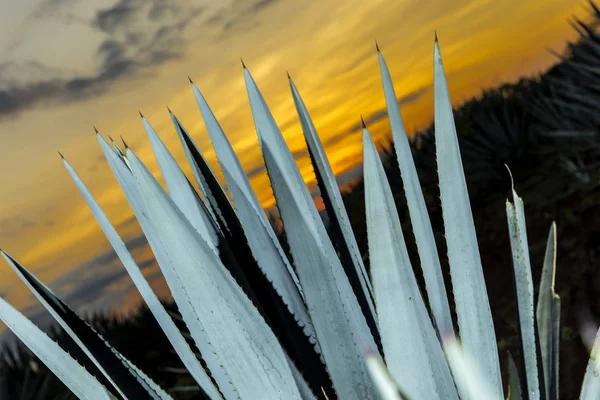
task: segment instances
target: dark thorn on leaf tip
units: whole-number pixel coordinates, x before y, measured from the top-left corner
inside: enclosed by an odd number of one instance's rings
[[[144,118],[143,113],[142,115],[141,111],[138,110],[138,112],[141,118]]]
[[[438,41],[437,30],[435,30],[434,33],[434,39],[437,44]]]
[[[240,58],[241,64],[242,62],[242,66],[244,69],[248,69],[247,68],[242,58]]]
[[[377,40],[375,40],[376,50],[378,52],[380,52],[380,48],[379,48]]]
[[[170,114],[172,114],[172,112],[169,107],[170,106],[166,106],[167,109]]]
[[[122,136],[120,137],[126,149],[130,148],[129,147],[125,141]]]
[[[109,135],[108,136],[109,140],[114,143],[114,139]]]
[[[61,159],[65,160],[63,159],[65,159],[63,155],[59,150],[58,153],[60,155]]]
[[[360,116],[361,120],[362,128],[365,129],[367,128],[364,120],[362,115]]]
[[[287,76],[288,80],[291,80],[291,75],[290,77],[289,71],[286,71]]]
[[[194,84],[194,83],[190,76],[188,76],[188,79],[190,84]]]
[[[96,134],[99,134],[99,132],[97,128],[96,129],[95,125],[93,125],[93,128]]]

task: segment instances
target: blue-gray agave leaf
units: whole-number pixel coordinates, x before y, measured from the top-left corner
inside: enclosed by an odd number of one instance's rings
[[[371,274],[384,353],[386,363],[392,376],[414,399],[458,399],[458,394],[442,349],[417,284],[407,251],[394,198],[378,153],[366,127],[363,131],[365,202]]]
[[[461,343],[469,354],[476,355],[482,375],[496,397],[502,397],[502,387],[496,339],[487,291],[485,283],[463,167],[461,159],[448,89],[439,46],[436,39],[434,47],[434,116],[438,174],[446,240]]]
[[[136,287],[168,339],[189,372],[207,396],[212,400],[222,399],[221,395],[200,363],[178,328],[150,286],[121,238],[91,193],[68,162],[64,160],[65,166],[106,236],[130,276]]]
[[[388,114],[395,147],[411,221],[426,286],[429,303],[438,332],[440,336],[450,334],[454,332],[448,299],[443,277],[438,253],[431,224],[407,136],[401,115],[398,102],[387,65],[383,56],[377,47],[377,50]]]

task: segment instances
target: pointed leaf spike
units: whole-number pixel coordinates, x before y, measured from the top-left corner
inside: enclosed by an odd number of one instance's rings
[[[434,46],[434,106],[435,136],[437,155],[437,166],[446,240],[460,335],[462,345],[468,354],[476,355],[485,382],[499,399],[503,396],[496,338],[481,262],[473,219],[453,116],[453,112],[438,42]]]
[[[417,247],[427,291],[428,300],[439,336],[453,334],[454,330],[447,293],[441,268],[440,260],[428,212],[407,135],[401,115],[397,98],[393,85],[390,73],[383,55],[378,53],[379,64],[389,120],[404,190],[409,211],[411,224]]]
[[[243,69],[246,69],[246,66],[242,58],[240,58],[240,59]]]
[[[55,342],[51,339],[34,324],[17,310],[8,304],[4,299],[0,297],[0,318],[13,333],[57,376],[78,398],[94,400],[106,400],[112,397],[100,383],[76,361]]]
[[[557,239],[556,224],[553,222],[551,226],[546,245],[546,251],[543,265],[542,274],[539,286],[539,292],[537,306],[537,324],[546,392],[546,398],[549,400],[558,400],[559,357],[560,321],[560,307],[561,301],[555,290],[556,258]]]
[[[534,293],[529,254],[523,201],[512,188],[513,203],[507,201],[506,210],[509,228],[511,249],[513,256],[513,265],[514,281],[517,303],[518,329],[525,380],[523,390],[529,399],[534,400],[545,398],[541,392],[546,390],[541,385],[540,377],[544,372],[538,364],[537,341],[537,334],[535,325],[534,306]]]
[[[59,150],[58,153],[60,155],[61,159],[63,159],[64,161],[65,158],[61,152]]]
[[[94,125],[93,128],[96,134],[99,134],[99,131],[98,130]]]
[[[299,278],[303,288],[307,304],[332,381],[339,398],[350,399],[367,399],[376,398],[377,394],[364,363],[363,348],[376,349],[375,341],[355,295],[313,201],[288,147],[265,101],[249,71],[245,68],[244,76],[252,113],[270,179],[282,217]],[[319,279],[315,279],[314,268],[320,269]]]
[[[364,187],[369,256],[371,264],[371,274],[383,347],[387,366],[394,379],[407,390],[412,399],[430,399],[442,397],[446,399],[459,399],[441,346],[427,311],[411,266],[397,210],[389,183],[379,155],[368,131],[364,129],[363,134],[364,162]]]
[[[121,238],[93,196],[75,171],[69,164],[65,162],[65,167],[76,185],[105,234],[133,281],[139,292],[175,350],[194,379],[211,400],[218,400],[222,398],[219,392],[189,346],[179,330],[152,289]],[[103,150],[109,154],[112,159],[119,160],[109,151],[110,147],[103,146]],[[206,347],[199,345],[200,351],[206,353]]]

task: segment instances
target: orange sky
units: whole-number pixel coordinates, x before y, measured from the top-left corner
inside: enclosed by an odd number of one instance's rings
[[[189,170],[166,109],[167,104],[183,122],[216,170],[217,164],[187,80],[191,76],[212,107],[248,172],[262,164],[245,91],[239,57],[243,58],[260,87],[292,151],[302,151],[305,146],[284,71],[289,71],[303,96],[324,143],[336,175],[359,165],[363,154],[357,127],[361,113],[367,121],[385,107],[374,45],[376,39],[388,63],[399,96],[407,98],[402,109],[406,127],[412,132],[428,125],[432,118],[432,62],[433,30],[438,31],[453,103],[459,104],[487,87],[546,69],[555,59],[546,49],[564,50],[565,41],[576,37],[566,21],[574,15],[586,17],[586,4],[571,0],[455,0],[368,0],[317,0],[313,1],[271,0],[177,1],[178,9],[152,13],[148,2],[104,1],[92,9],[75,0],[42,0],[5,4],[0,21],[0,201],[0,246],[82,310],[108,306],[120,309],[139,300],[99,228],[61,164],[56,151],[60,150],[80,174],[126,241],[139,237],[139,227],[130,221],[132,214],[104,159],[93,134],[92,123],[104,134],[124,138],[157,176],[161,176],[136,111],[142,111],[189,174]],[[35,303],[7,265],[1,263],[0,294],[22,309]],[[257,173],[251,181],[265,207],[273,203],[266,175]],[[135,257],[149,265],[144,271],[153,278],[159,275],[147,249],[136,242]],[[376,139],[382,142],[389,131],[386,117],[368,126]],[[297,162],[309,185],[314,183],[309,158],[301,155]],[[191,4],[202,4],[196,13]],[[81,283],[91,279],[90,288]]]

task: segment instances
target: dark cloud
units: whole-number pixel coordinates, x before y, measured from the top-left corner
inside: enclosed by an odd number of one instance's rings
[[[84,99],[102,94],[115,82],[126,77],[135,76],[165,62],[182,57],[183,46],[185,42],[183,35],[190,22],[202,14],[203,9],[190,7],[181,2],[168,2],[161,0],[121,0],[109,8],[98,11],[91,22],[91,26],[105,35],[106,39],[100,44],[95,53],[97,67],[94,73],[82,76],[38,79],[27,83],[17,83],[0,77],[0,116],[22,111],[41,103],[62,103]],[[49,15],[61,5],[70,0],[48,0],[42,4],[40,14]],[[0,63],[0,72],[8,66],[11,62]]]
[[[422,87],[399,98],[397,98],[399,106],[410,104],[415,102],[425,94],[429,89],[429,87]],[[365,123],[367,127],[371,124],[375,123],[387,117],[387,109],[382,109],[364,118]],[[359,122],[348,129],[347,133],[353,133],[362,130],[362,124],[363,123]]]
[[[207,24],[218,27],[221,32],[220,39],[229,36],[233,33],[242,30],[246,32],[260,25],[253,17],[264,9],[281,0],[255,0],[251,1],[243,0],[235,0],[230,7],[221,9],[219,12],[212,16],[207,20]]]
[[[21,234],[23,230],[31,229],[38,225],[38,222],[20,214],[15,216],[11,217],[0,218],[0,238],[5,237],[13,237]],[[46,224],[51,221],[47,220],[49,221],[45,221]]]

